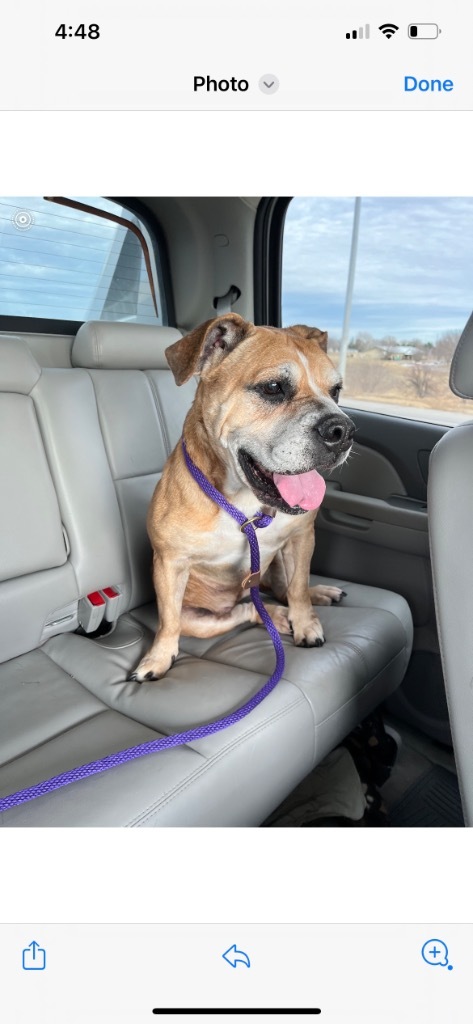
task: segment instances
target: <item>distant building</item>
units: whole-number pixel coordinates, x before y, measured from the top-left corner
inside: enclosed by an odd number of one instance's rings
[[[355,350],[349,351],[349,355],[355,355],[359,358],[364,359],[383,359],[386,355],[386,351],[383,347],[378,345],[374,345],[373,347],[364,351],[360,352]]]
[[[377,359],[381,360],[394,361],[418,360],[422,358],[423,352],[416,345],[406,345],[384,344],[380,342],[360,351],[357,347],[350,345],[347,354],[350,359],[372,360]],[[334,355],[338,354],[329,349],[329,353]]]
[[[384,350],[384,359],[390,361],[397,361],[412,360],[419,356],[419,351],[416,347],[399,345],[388,350]]]

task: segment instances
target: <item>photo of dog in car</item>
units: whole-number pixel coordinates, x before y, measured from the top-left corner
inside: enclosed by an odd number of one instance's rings
[[[461,827],[467,821],[456,774],[465,753],[455,691],[447,709],[451,615],[443,600],[446,557],[443,496],[451,460],[442,454],[467,434],[472,330],[468,310],[469,236],[464,225],[473,215],[472,199],[210,198],[87,199],[6,197],[0,201],[0,257],[15,284],[0,295],[0,431],[9,442],[0,447],[0,820],[4,827],[46,826],[173,827]],[[441,295],[443,266],[434,262],[438,247],[444,253],[462,236],[455,297]]]

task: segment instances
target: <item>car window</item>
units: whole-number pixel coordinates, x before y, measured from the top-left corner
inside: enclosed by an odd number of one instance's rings
[[[450,364],[457,340],[473,308],[473,198],[293,198],[287,212],[283,241],[282,324],[305,323],[329,330],[329,355],[340,367],[345,380],[341,401],[354,407],[451,425],[473,416],[473,403],[453,396],[448,383]]]
[[[56,199],[9,197],[0,199],[0,317],[23,317],[78,322],[92,319],[161,324],[163,320],[163,299],[158,285],[159,275],[152,243],[145,226],[136,215],[108,199]]]

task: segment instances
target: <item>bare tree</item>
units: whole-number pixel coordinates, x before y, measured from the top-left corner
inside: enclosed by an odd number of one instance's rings
[[[392,386],[392,379],[390,371],[387,366],[380,361],[370,360],[366,361],[353,359],[347,363],[345,379],[345,389],[347,394],[355,397],[362,398],[366,395],[384,395]]]
[[[409,369],[407,377],[407,384],[411,387],[418,398],[424,398],[435,393],[437,389],[437,384],[431,367],[422,363],[414,363]]]
[[[398,340],[393,336],[388,336],[382,337],[380,345],[385,350],[386,356],[390,355],[394,353],[399,344]]]
[[[457,330],[452,330],[444,333],[436,342],[434,350],[436,358],[445,363],[451,363],[455,349],[460,336],[461,332]]]
[[[432,344],[423,342],[419,339],[413,339],[408,342],[409,347],[416,350],[416,359],[423,359],[428,358],[431,354]]]
[[[359,352],[365,352],[375,348],[376,342],[371,333],[367,331],[362,331],[357,334],[355,339],[351,346]]]

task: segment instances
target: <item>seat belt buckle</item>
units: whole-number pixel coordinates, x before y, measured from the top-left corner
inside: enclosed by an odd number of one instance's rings
[[[98,629],[103,619],[106,608],[106,602],[104,597],[101,592],[95,591],[80,599],[78,603],[78,618],[79,624],[86,633],[91,633]]]
[[[115,622],[118,618],[120,616],[123,604],[123,594],[120,588],[114,585],[103,588],[100,592],[101,596],[104,598],[105,604],[104,617],[106,621],[110,623]]]

